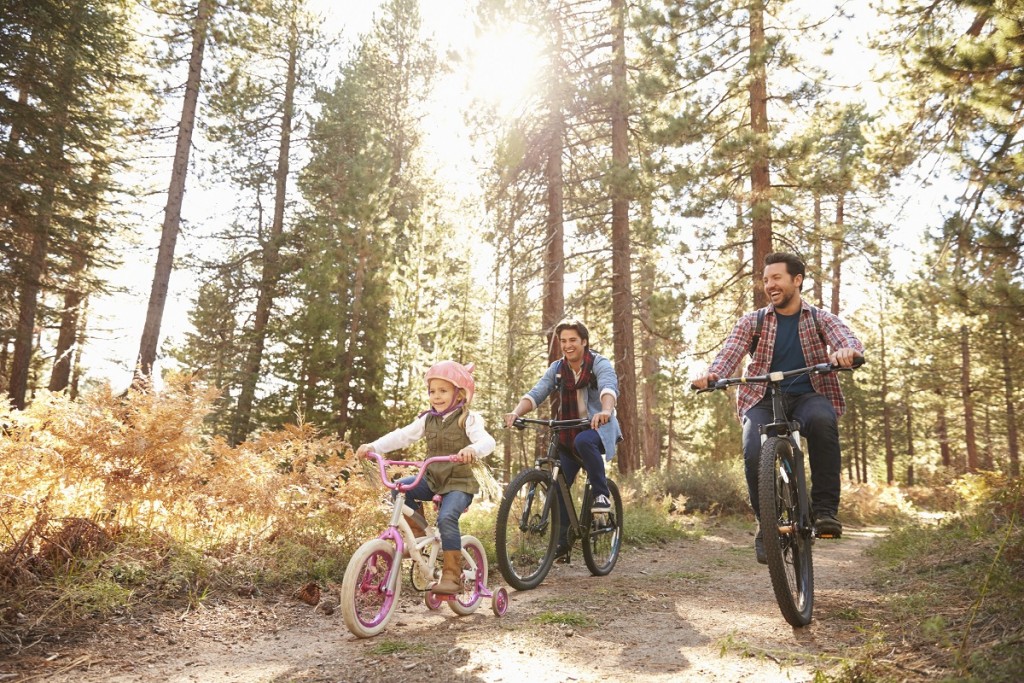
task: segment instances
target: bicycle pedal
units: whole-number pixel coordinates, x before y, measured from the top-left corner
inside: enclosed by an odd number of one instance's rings
[[[837,534],[821,533],[817,533],[814,535],[818,538],[829,540],[837,539],[841,538],[842,535],[841,532]]]

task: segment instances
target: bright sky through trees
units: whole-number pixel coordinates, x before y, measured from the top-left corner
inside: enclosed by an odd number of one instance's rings
[[[445,0],[421,0],[424,28],[438,54],[447,61],[450,72],[437,83],[430,110],[424,113],[425,145],[440,177],[459,212],[459,220],[471,225],[479,221],[483,208],[464,116],[473,98],[489,102],[501,113],[514,115],[536,82],[540,65],[539,47],[525,26],[513,23],[478,36],[468,3]],[[140,221],[147,221],[127,255],[125,268],[110,278],[126,291],[92,303],[98,318],[86,363],[88,376],[108,378],[117,386],[129,383],[132,369],[126,365],[137,349],[153,267],[159,218],[169,166],[165,169],[152,165],[154,196],[141,200]],[[847,4],[846,11],[854,16],[848,21],[835,21],[842,29],[829,47],[794,41],[796,49],[812,56],[833,75],[829,82],[837,98],[864,99],[870,109],[884,112],[884,102],[878,95],[880,86],[871,81],[872,52],[867,45],[874,13],[866,3]],[[193,156],[183,213],[184,224],[177,262],[191,250],[210,248],[201,238],[209,223],[230,221],[232,197],[203,166],[200,153]],[[942,201],[942,188],[913,186],[900,193],[905,199],[885,207],[891,215],[893,243],[903,246],[893,252],[897,272],[909,273],[915,264],[912,255],[925,224],[936,220],[935,206]],[[324,33],[342,38],[323,78],[333,80],[340,64],[361,35],[369,30],[379,3],[375,0],[310,0],[310,8],[325,17]],[[172,339],[186,328],[196,282],[180,267],[171,275],[171,290],[163,326],[163,337]],[[820,18],[830,10],[811,0],[793,3],[807,15]],[[477,265],[487,269],[486,259],[477,259]]]

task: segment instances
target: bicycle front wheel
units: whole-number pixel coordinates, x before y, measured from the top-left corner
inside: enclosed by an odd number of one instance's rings
[[[587,492],[584,498],[581,520],[582,546],[584,560],[592,575],[603,576],[611,572],[618,558],[622,540],[623,510],[620,494],[614,482],[607,480],[612,505],[610,513],[595,515],[590,510],[593,496],[592,489],[588,482]]]
[[[521,471],[506,488],[497,515],[495,535],[496,557],[500,572],[508,584],[520,591],[534,588],[542,582],[550,569],[554,558],[559,522],[556,493],[549,473],[535,468]]]
[[[801,520],[810,516],[801,517],[799,506],[799,484],[794,467],[794,455],[791,443],[784,438],[769,437],[761,448],[758,484],[760,523],[770,576],[776,600],[785,619],[795,628],[810,624],[813,608],[813,572],[811,548],[813,540],[810,528],[801,528]]]
[[[345,623],[351,632],[358,637],[365,638],[377,635],[387,626],[393,615],[401,588],[400,558],[396,558],[395,546],[381,538],[362,544],[352,556],[345,571],[340,596],[341,609]],[[394,591],[390,592],[387,587],[391,573],[396,574]]]

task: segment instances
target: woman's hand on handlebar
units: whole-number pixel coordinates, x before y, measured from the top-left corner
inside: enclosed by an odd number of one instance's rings
[[[516,419],[517,419],[521,416],[514,412],[510,412],[503,415],[506,428],[512,428]]]
[[[594,415],[590,424],[591,428],[596,430],[611,420],[611,411],[603,410]]]

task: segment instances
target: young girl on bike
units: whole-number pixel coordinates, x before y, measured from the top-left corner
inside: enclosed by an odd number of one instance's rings
[[[422,438],[426,439],[427,457],[457,454],[458,462],[430,464],[421,483],[406,493],[406,503],[418,514],[407,518],[415,536],[424,536],[423,523],[418,521],[421,501],[430,501],[436,494],[442,497],[437,523],[442,542],[443,560],[442,579],[431,589],[437,594],[454,594],[461,590],[460,575],[462,571],[460,517],[480,489],[470,465],[477,459],[490,454],[495,448],[495,440],[485,429],[482,416],[468,408],[474,394],[473,363],[465,366],[449,359],[432,366],[424,375],[430,408],[421,413],[413,422],[358,448],[356,453],[360,458],[368,451],[382,454],[409,446]],[[400,481],[407,484],[416,479],[411,476]]]

